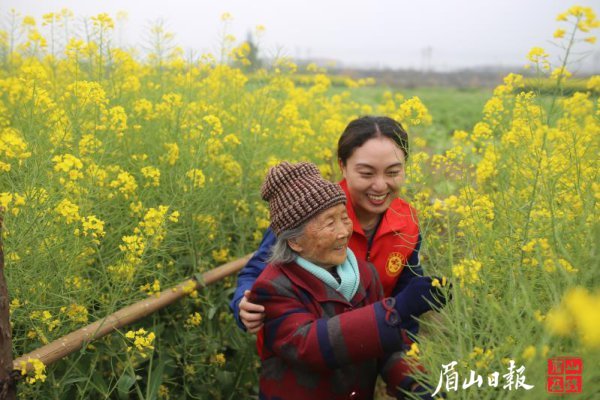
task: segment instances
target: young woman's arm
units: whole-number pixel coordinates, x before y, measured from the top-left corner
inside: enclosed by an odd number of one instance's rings
[[[240,317],[240,303],[245,296],[245,292],[251,289],[259,275],[260,275],[266,266],[266,261],[270,254],[271,248],[274,244],[276,239],[274,234],[270,227],[268,228],[264,235],[259,248],[254,255],[248,262],[238,275],[236,290],[230,303],[230,307],[234,313],[234,317],[238,325],[241,329],[246,330],[246,327]]]
[[[422,239],[421,233],[419,233],[417,242],[413,251],[407,260],[407,265],[405,265],[400,275],[392,292],[392,295],[396,295],[404,289],[412,279],[416,277],[423,276],[423,270],[420,264],[420,260],[419,255]]]

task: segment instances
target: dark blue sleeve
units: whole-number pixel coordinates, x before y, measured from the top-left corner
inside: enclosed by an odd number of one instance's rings
[[[393,296],[400,292],[407,286],[411,279],[418,276],[423,276],[423,270],[420,264],[419,253],[421,245],[422,239],[420,232],[418,238],[414,251],[411,254],[407,261],[407,264],[402,271],[392,292],[392,296]]]
[[[421,234],[419,233],[418,239],[414,250],[408,259],[407,264],[402,271],[392,292],[392,296],[393,296],[399,293],[407,286],[411,279],[418,276],[423,276],[423,270],[420,264],[419,253],[422,240]],[[419,330],[419,325],[417,321],[413,319],[410,321],[406,321],[403,327],[410,333],[416,335]]]
[[[245,331],[245,328],[239,317],[239,304],[244,294],[245,290],[250,290],[256,280],[265,268],[266,266],[266,261],[270,254],[272,246],[276,243],[276,239],[275,235],[269,226],[265,233],[258,249],[253,256],[239,273],[237,280],[237,286],[232,299],[230,303],[230,307],[234,313],[234,317],[239,327]]]

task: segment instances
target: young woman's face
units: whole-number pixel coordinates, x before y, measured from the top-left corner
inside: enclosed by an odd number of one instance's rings
[[[345,165],[340,164],[344,178],[346,179],[352,203],[356,214],[359,219],[367,220],[385,212],[395,197],[405,178],[405,155],[401,148],[392,140],[384,136],[371,138],[361,146],[355,149],[352,156],[348,158]]]

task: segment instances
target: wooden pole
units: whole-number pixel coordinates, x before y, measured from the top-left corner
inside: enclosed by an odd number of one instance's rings
[[[21,361],[26,362],[29,358],[38,359],[47,365],[65,357],[70,354],[79,350],[88,343],[98,339],[124,326],[134,322],[171,304],[195,290],[213,283],[240,270],[247,262],[253,254],[249,254],[244,257],[203,273],[198,279],[189,279],[170,289],[163,291],[157,296],[150,297],[126,307],[104,318],[64,336],[36,350],[22,356],[14,361],[14,368],[21,368]],[[32,367],[29,363],[25,366],[29,371]]]
[[[4,257],[2,236],[3,226],[3,214],[4,210],[0,206],[0,400],[14,400],[16,397],[16,383],[12,380],[13,372],[12,343],[8,290],[4,274]]]

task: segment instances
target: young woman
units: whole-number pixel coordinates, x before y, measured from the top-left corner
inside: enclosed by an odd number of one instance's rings
[[[399,122],[387,117],[366,116],[353,120],[346,128],[338,141],[338,162],[344,179],[339,183],[347,196],[346,210],[353,223],[353,231],[348,245],[359,260],[363,260],[373,264],[382,283],[385,296],[392,296],[402,291],[412,279],[423,274],[419,261],[419,249],[421,241],[416,213],[408,203],[396,195],[405,178],[405,164],[409,154],[408,135]],[[264,317],[264,307],[249,301],[250,290],[255,281],[264,269],[276,238],[270,227],[266,232],[258,250],[238,276],[238,286],[231,302],[231,308],[240,327],[254,333],[262,328]],[[403,321],[403,326],[414,334],[418,331],[417,321]]]

